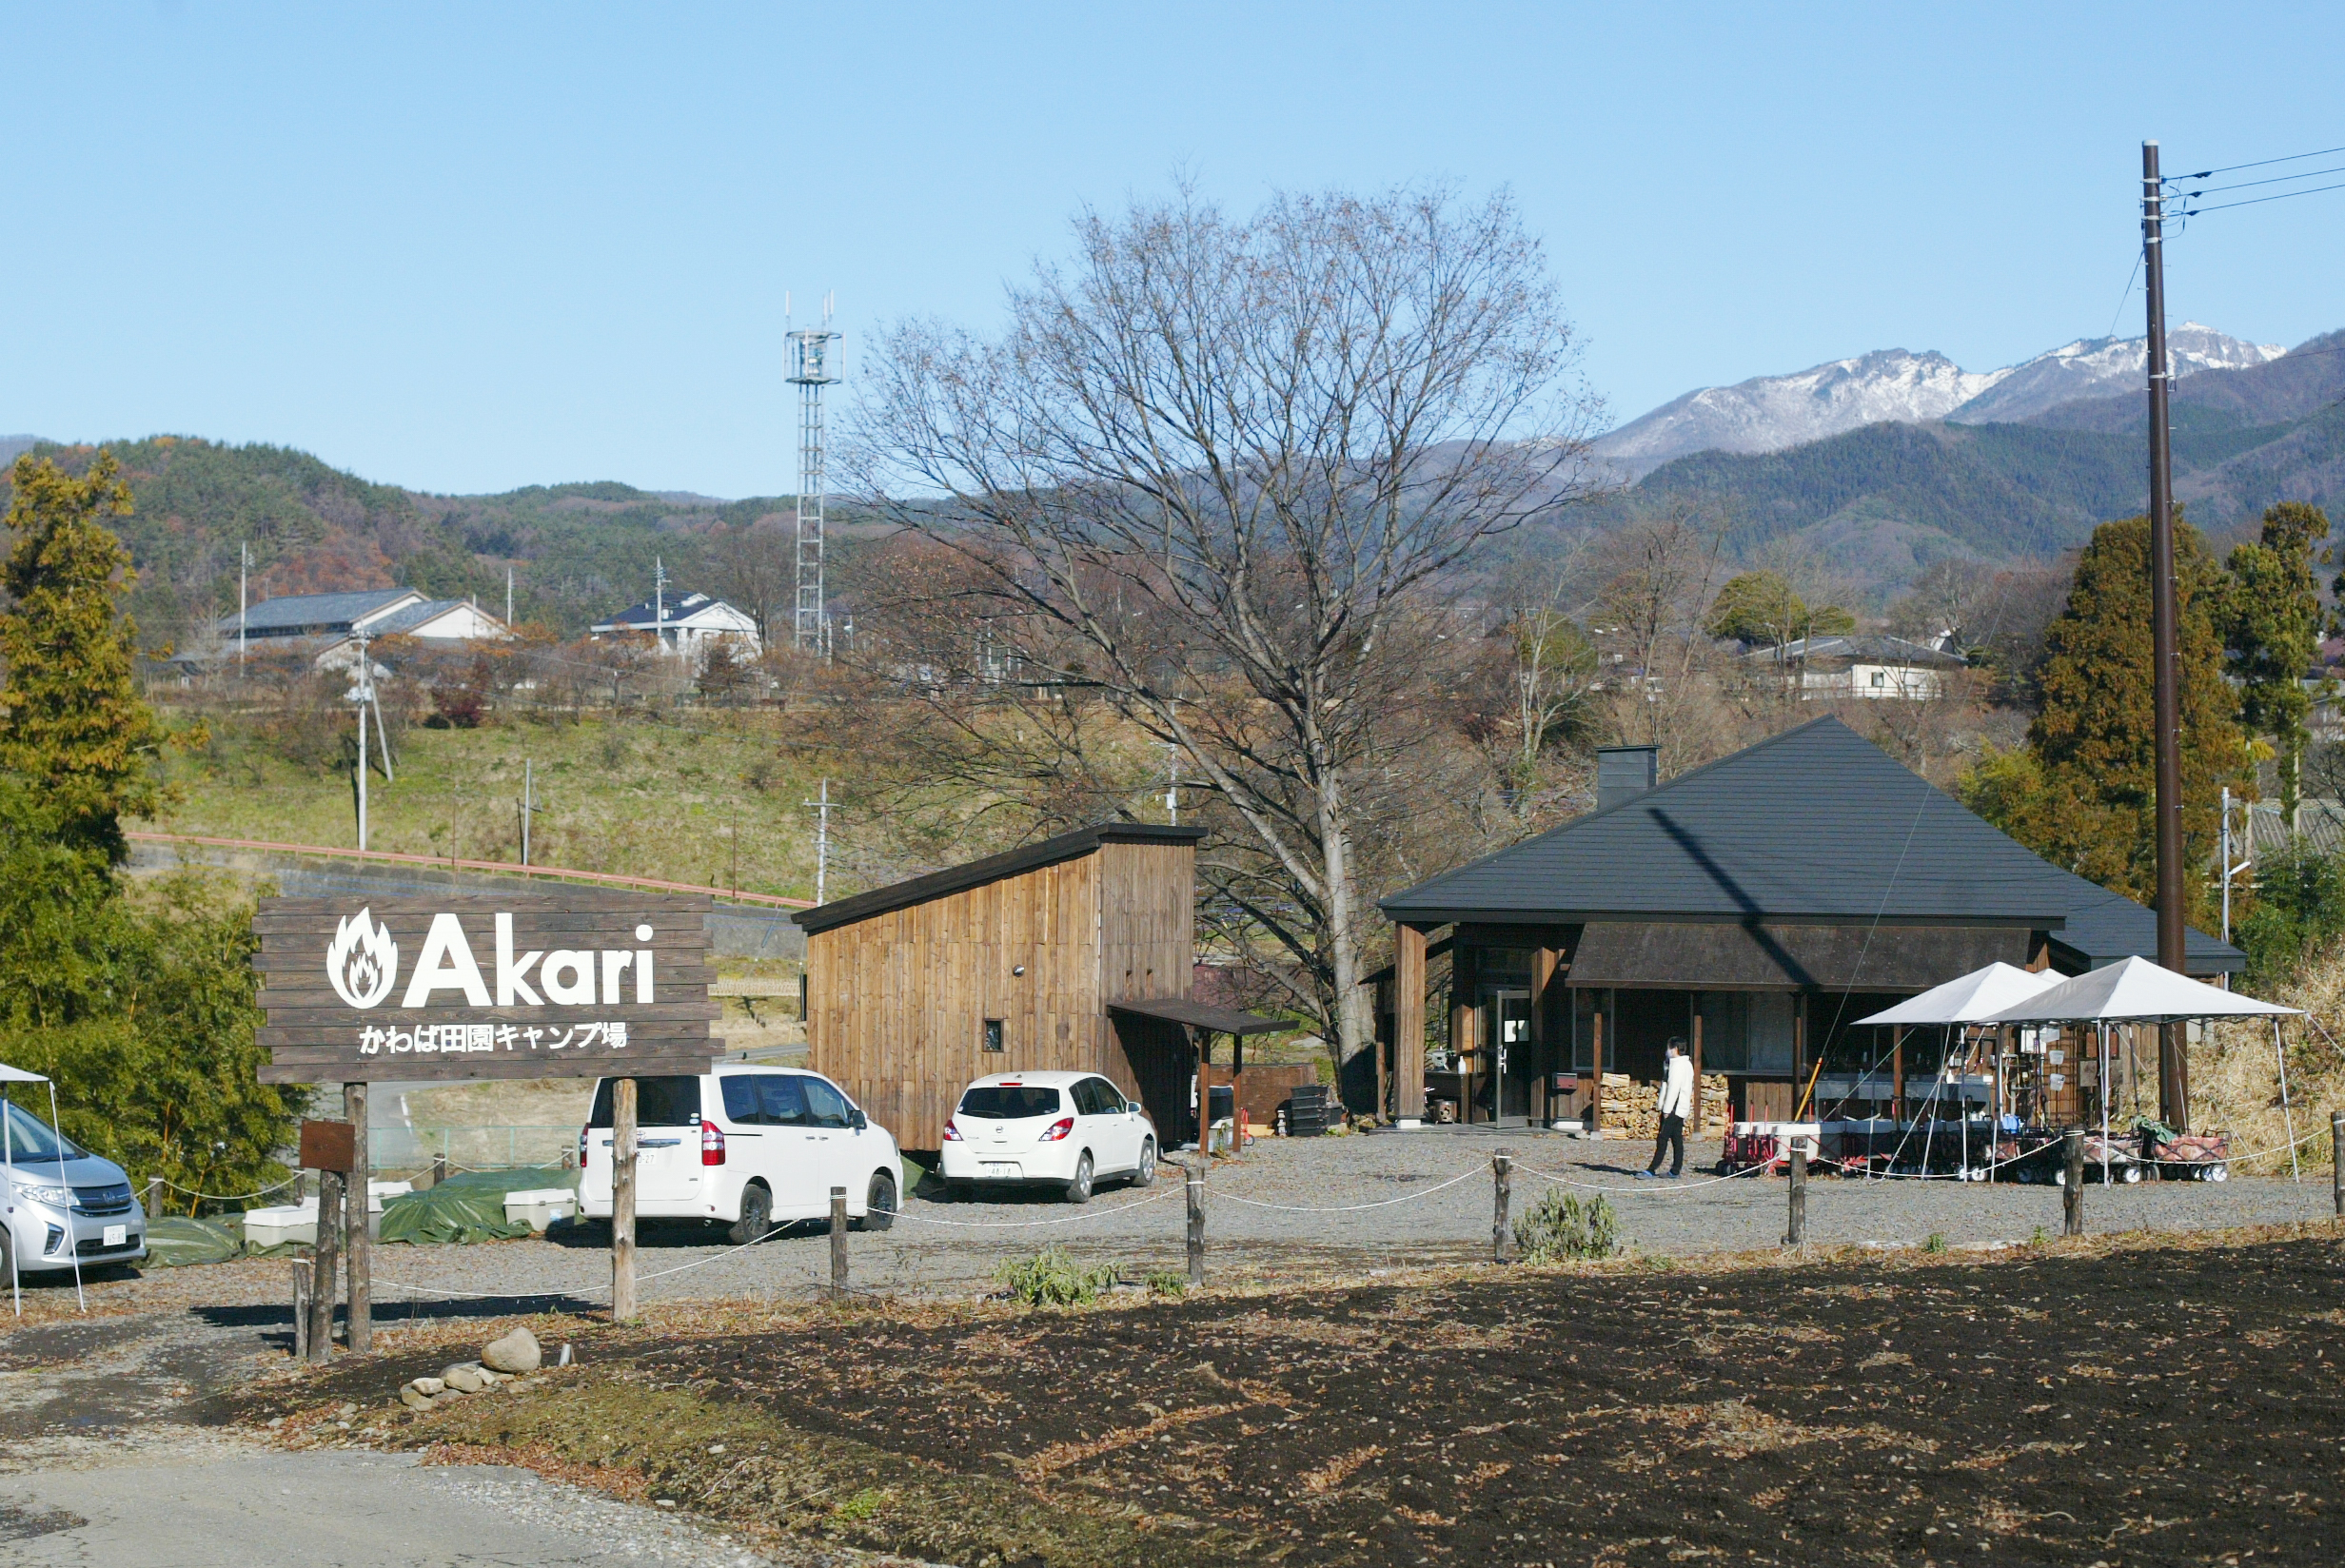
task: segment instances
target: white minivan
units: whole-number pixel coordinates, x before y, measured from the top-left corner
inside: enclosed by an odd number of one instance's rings
[[[900,1161],[895,1140],[827,1079],[812,1071],[729,1062],[701,1076],[639,1077],[636,1211],[640,1218],[695,1219],[727,1224],[735,1243],[755,1241],[779,1225],[828,1217],[832,1187],[844,1187],[849,1214],[866,1230],[888,1228],[898,1207]],[[587,1125],[581,1132],[581,1217],[607,1221],[612,1213],[612,1105],[614,1079],[599,1080]]]
[[[978,1186],[1043,1184],[1059,1188],[1071,1204],[1087,1203],[1097,1180],[1121,1176],[1137,1187],[1153,1184],[1159,1151],[1154,1128],[1145,1112],[1103,1076],[1075,1071],[1034,1071],[992,1075],[968,1085],[942,1133],[941,1173],[955,1198],[967,1198]]]

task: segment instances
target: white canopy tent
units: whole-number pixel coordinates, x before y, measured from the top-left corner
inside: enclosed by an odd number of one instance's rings
[[[2055,973],[2028,970],[1999,961],[1941,985],[1884,1010],[1855,1021],[1857,1026],[1961,1029],[1991,1024],[2001,1011],[2061,982],[2062,977]],[[1929,1133],[1924,1142],[1924,1164],[1937,1129],[1935,1108],[1947,1082],[1942,1062],[1923,1108],[1931,1111]],[[1969,1176],[1969,1134],[1966,1127],[1961,1143],[1961,1171]],[[1964,1105],[1968,1080],[1958,1075],[1953,1088],[1959,1107]],[[1989,1095],[1996,1093],[1989,1079]]]
[[[2030,971],[1999,961],[1933,989],[1881,1012],[1855,1021],[1857,1026],[1952,1026],[1993,1022],[2004,1010],[2063,981],[2058,973]]]
[[[86,1299],[78,1263],[79,1242],[72,1234],[70,1184],[66,1171],[65,1138],[60,1127],[54,1084],[48,1077],[0,1064],[0,1085],[33,1083],[47,1084],[51,1104],[50,1128],[57,1141],[59,1185],[69,1195],[67,1206],[67,1239],[70,1249],[79,1305],[86,1311]],[[8,1213],[12,1219],[15,1204],[15,1184],[11,1119],[6,1110],[7,1089],[0,1087],[0,1158],[4,1158],[9,1176]],[[16,1316],[21,1317],[21,1290],[17,1253],[10,1225],[9,1253],[12,1303]]]
[[[2004,1010],[1996,1021],[2014,1024],[2093,1024],[2099,1043],[2103,1180],[2107,1181],[2109,1098],[2107,1026],[2112,1023],[2177,1023],[2203,1018],[2266,1016],[2272,1017],[2284,1120],[2290,1141],[2292,1166],[2299,1178],[2279,1019],[2302,1011],[2204,984],[2137,955],[2071,978]]]

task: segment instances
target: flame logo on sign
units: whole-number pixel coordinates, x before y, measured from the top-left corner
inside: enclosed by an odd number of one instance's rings
[[[356,915],[342,918],[326,954],[327,976],[334,990],[348,1006],[360,1009],[373,1008],[387,996],[395,981],[400,952],[386,927],[372,922],[369,909],[363,909]]]

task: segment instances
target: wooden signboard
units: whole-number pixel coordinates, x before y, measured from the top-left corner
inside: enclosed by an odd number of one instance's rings
[[[706,896],[647,894],[562,888],[516,894],[263,899],[255,918],[266,1024],[257,1036],[272,1057],[259,1076],[266,1083],[307,1083],[699,1074],[722,1051],[709,1028],[719,1011],[708,996]]]
[[[301,1168],[348,1173],[356,1169],[355,1127],[351,1122],[305,1120],[300,1124],[298,1164]]]

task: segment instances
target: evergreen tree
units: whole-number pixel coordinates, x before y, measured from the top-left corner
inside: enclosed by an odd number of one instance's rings
[[[1854,630],[1855,618],[1840,606],[1829,604],[1809,608],[1782,575],[1765,569],[1741,574],[1725,582],[1713,601],[1705,627],[1713,637],[1738,640],[1749,646],[1777,646],[1806,637],[1843,635]]]
[[[8,668],[0,692],[0,769],[33,781],[58,810],[67,840],[99,849],[114,863],[128,854],[118,818],[150,814],[162,801],[153,765],[164,733],[134,684],[135,631],[118,604],[135,580],[127,551],[102,519],[129,515],[132,500],[110,454],[101,453],[84,478],[75,478],[46,460],[19,457],[12,471],[13,497],[5,520],[15,540],[0,578],[16,602],[0,617],[0,657]]]
[[[2301,790],[2302,759],[2311,739],[2305,723],[2312,702],[2301,678],[2316,663],[2323,614],[2313,567],[2315,542],[2329,535],[2329,521],[2321,508],[2303,502],[2282,502],[2265,511],[2259,541],[2236,546],[2228,560],[2230,579],[2223,596],[2222,626],[2233,672],[2239,683],[2242,725],[2251,733],[2272,736],[2284,819],[2294,828]]]
[[[2153,649],[2148,519],[2138,517],[2101,524],[2081,555],[2065,607],[2048,630],[2040,711],[2030,728],[2028,759],[1990,758],[1972,770],[1962,784],[1965,802],[2049,859],[2140,902],[2155,904],[2156,877]],[[2191,916],[2203,913],[2221,788],[2249,789],[2246,741],[2237,722],[2237,700],[2223,673],[2223,646],[2215,622],[2224,585],[2200,536],[2177,518],[2176,536],[2180,680],[2182,813]]]

